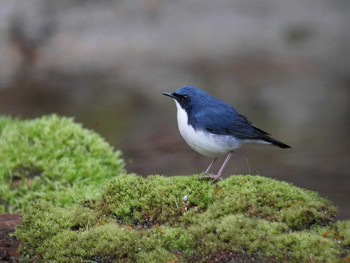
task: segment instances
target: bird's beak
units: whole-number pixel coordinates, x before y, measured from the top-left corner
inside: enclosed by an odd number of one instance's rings
[[[163,95],[170,97],[174,99],[176,99],[176,95],[175,97],[173,94],[165,92],[162,92]]]

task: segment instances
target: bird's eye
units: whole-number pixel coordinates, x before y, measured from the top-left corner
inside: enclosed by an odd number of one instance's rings
[[[181,100],[184,102],[188,101],[188,97],[189,96],[185,95],[183,96],[182,96]]]

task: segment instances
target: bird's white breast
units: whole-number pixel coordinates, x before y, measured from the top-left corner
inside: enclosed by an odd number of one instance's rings
[[[210,157],[218,157],[240,147],[243,142],[242,140],[234,138],[233,136],[227,135],[221,135],[213,134],[199,130],[195,130],[192,126],[188,124],[188,116],[185,110],[181,107],[179,103],[175,100],[177,108],[177,118],[179,130],[182,136],[189,146],[196,151],[203,155]]]

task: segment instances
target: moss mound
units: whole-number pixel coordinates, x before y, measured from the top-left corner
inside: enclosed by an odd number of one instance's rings
[[[349,221],[334,223],[335,209],[327,200],[319,197],[316,193],[298,188],[290,184],[256,176],[233,176],[223,181],[216,183],[200,180],[195,176],[186,176],[169,177],[151,176],[144,178],[133,175],[123,175],[113,179],[97,198],[68,208],[59,208],[49,203],[37,203],[26,215],[22,224],[16,231],[16,236],[21,242],[22,262],[185,262],[228,262],[232,260],[246,260],[241,262],[342,262],[348,253],[349,239]]]
[[[83,128],[78,124],[74,123],[72,119],[53,115],[31,120],[18,120],[5,117],[0,117],[0,213],[7,212],[22,212],[36,200],[46,200],[61,206],[65,206],[83,198],[89,198],[96,197],[101,186],[106,184],[113,176],[123,173],[123,162],[118,151],[114,151],[98,134]]]

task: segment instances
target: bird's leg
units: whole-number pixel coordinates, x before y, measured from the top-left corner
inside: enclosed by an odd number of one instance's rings
[[[213,160],[208,167],[204,173],[205,174],[209,174],[209,172],[212,166],[218,158],[214,158]]]
[[[221,175],[224,169],[232,156],[233,152],[229,152],[229,153],[224,162],[217,175],[212,176],[212,178],[214,181],[218,179]]]

